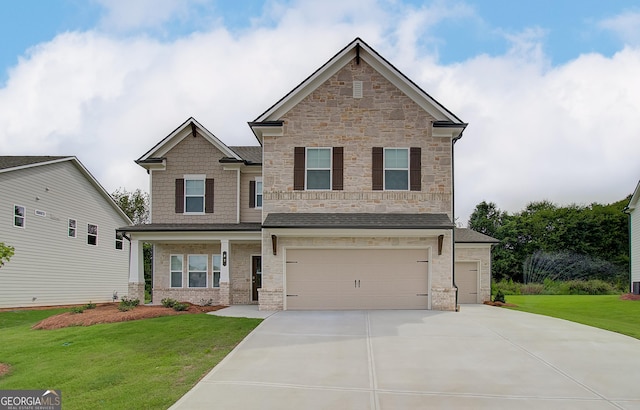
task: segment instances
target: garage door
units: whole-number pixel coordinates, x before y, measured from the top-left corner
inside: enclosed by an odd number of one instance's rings
[[[365,249],[296,249],[287,251],[286,276],[286,297],[287,309],[312,309],[316,310],[337,309],[428,309],[428,275],[427,250],[405,249],[379,250]]]
[[[477,262],[456,262],[455,267],[455,281],[458,288],[458,304],[473,304],[478,303],[477,296],[478,298],[478,266]]]

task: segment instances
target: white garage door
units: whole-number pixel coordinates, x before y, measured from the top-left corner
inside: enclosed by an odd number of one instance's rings
[[[458,304],[473,304],[478,303],[478,262],[456,262],[455,267],[455,281],[458,288]]]
[[[302,309],[325,310],[330,309],[428,309],[428,252],[424,249],[376,249],[296,249],[287,251],[286,276],[286,309]]]

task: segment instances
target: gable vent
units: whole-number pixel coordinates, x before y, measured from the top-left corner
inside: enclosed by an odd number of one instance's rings
[[[362,81],[353,81],[353,98],[362,98],[363,96],[363,85]]]

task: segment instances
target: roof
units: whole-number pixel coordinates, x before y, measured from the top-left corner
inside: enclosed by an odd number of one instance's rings
[[[64,159],[71,158],[70,156],[0,156],[0,170],[5,170],[15,168],[19,168],[31,165],[56,161]]]
[[[638,206],[638,202],[640,199],[640,181],[639,181],[631,198],[629,203],[625,209],[626,212],[629,212],[633,210]]]
[[[432,97],[385,59],[360,38],[355,38],[354,40],[287,94],[249,124],[256,133],[255,127],[275,125],[282,116],[332,76],[354,59],[362,59],[431,115],[442,125],[446,124],[450,128],[459,128],[460,132],[468,125]]]
[[[241,157],[222,142],[213,134],[192,117],[191,117],[183,123],[137,160],[135,161],[140,165],[151,163],[157,163],[159,159],[164,157],[168,151],[174,147],[187,136],[192,135],[194,131],[201,135],[222,152],[227,158],[238,161],[242,161]]]
[[[150,224],[143,224],[118,228],[117,231],[128,232],[190,232],[197,231],[201,232],[214,231],[255,231],[259,232],[261,229],[261,224],[259,223],[222,224],[181,224],[175,223],[171,224],[154,223]]]
[[[262,146],[230,146],[229,148],[235,152],[239,156],[243,159],[245,163],[250,164],[262,164]]]
[[[124,211],[118,205],[113,198],[89,171],[75,156],[0,156],[0,173],[6,173],[24,169],[47,165],[57,163],[69,161],[81,172],[94,187],[125,221],[131,223],[131,221]]]
[[[455,243],[498,243],[499,240],[484,234],[475,231],[471,229],[465,228],[455,228]]]
[[[446,214],[436,214],[430,213],[426,214],[398,213],[269,213],[263,224],[263,228],[299,228],[322,229],[451,229],[454,225]]]

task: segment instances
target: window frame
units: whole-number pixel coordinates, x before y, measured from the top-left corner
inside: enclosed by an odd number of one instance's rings
[[[123,250],[124,248],[124,234],[125,233],[116,231],[115,234],[115,249],[118,250]],[[120,245],[118,248],[118,244]]]
[[[67,231],[67,237],[72,238],[77,238],[77,228],[78,224],[76,219],[68,218]],[[72,220],[73,222],[73,228],[71,225]],[[72,229],[73,231],[73,236],[72,233]]]
[[[410,148],[406,147],[384,147],[383,150],[382,167],[383,165],[383,190],[386,191],[400,191],[398,192],[410,191],[411,186],[410,173],[411,167]],[[387,167],[386,161],[387,159],[387,150],[392,150],[397,151],[404,150],[406,153],[407,164],[406,168],[397,168]],[[406,171],[406,188],[387,188],[387,171]]]
[[[13,226],[18,228],[25,229],[26,227],[26,207],[21,205],[14,204],[13,217]],[[20,225],[16,224],[16,218],[21,218],[22,220],[22,224]],[[17,214],[16,212],[19,208],[23,209],[22,210],[22,215]]]
[[[329,191],[333,190],[333,147],[305,147],[304,172],[305,186],[305,190],[312,191]],[[308,166],[309,156],[309,151],[312,150],[316,151],[323,150],[327,150],[329,153],[329,164],[327,168],[311,168]],[[329,171],[328,181],[328,188],[309,188],[308,185],[309,175],[309,171]]]
[[[208,264],[209,260],[208,255],[204,254],[188,254],[187,257],[187,288],[194,289],[204,289],[208,287],[208,268],[209,268]],[[204,271],[199,270],[195,271],[190,270],[190,258],[194,256],[203,256],[206,264]],[[190,282],[191,273],[200,273],[204,272],[205,276],[205,282],[204,286],[191,286],[191,280]]]
[[[221,254],[212,254],[211,262],[212,278],[212,288],[216,288],[214,289],[220,288],[220,281],[221,271],[222,261]],[[214,260],[215,256],[219,258],[219,270],[215,270],[215,265],[216,267]],[[217,272],[218,274],[218,286],[216,286],[215,275]]]
[[[92,246],[98,246],[98,244],[99,226],[97,224],[87,223],[87,245]],[[89,227],[91,226],[95,226],[95,234],[90,233]],[[95,243],[90,243],[89,238],[93,236],[94,238],[95,236]]]
[[[184,254],[170,254],[169,267],[170,274],[169,279],[169,287],[174,289],[183,288],[184,286]],[[180,259],[180,286],[173,286],[173,281],[172,281],[174,273],[178,273],[178,270],[172,269],[172,262],[174,257],[179,257]]]
[[[263,205],[263,182],[262,177],[256,177],[255,180],[255,198],[254,196],[255,204],[255,208],[258,209],[262,209]]]
[[[189,175],[183,175],[184,181],[183,204],[184,208],[184,214],[189,215],[205,215],[206,207],[206,174],[189,174]],[[203,188],[202,195],[187,195],[187,189],[188,181],[202,181],[202,186]],[[187,198],[195,198],[200,196],[202,200],[202,211],[191,212],[187,210]]]

